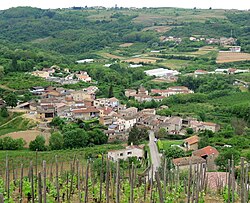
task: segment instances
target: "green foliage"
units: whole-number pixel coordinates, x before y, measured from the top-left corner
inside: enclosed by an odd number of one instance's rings
[[[160,128],[160,129],[157,133],[157,137],[159,138],[163,138],[167,136],[167,132],[165,128]]]
[[[166,158],[170,160],[176,158],[185,157],[185,155],[186,155],[184,151],[178,147],[172,147],[168,148],[167,150],[165,150],[164,154]]]
[[[186,128],[187,134],[192,135],[194,132],[195,131],[191,128],[187,128],[187,130]]]
[[[17,97],[15,93],[9,93],[4,99],[6,103],[7,106],[12,107],[12,108],[17,106],[17,101],[18,103]]]
[[[236,165],[239,163],[240,159],[240,152],[237,150],[233,148],[229,148],[231,149],[226,149],[221,152],[220,153],[218,157],[217,157],[215,161],[217,166],[219,166],[220,170],[224,170],[224,171],[228,169],[228,160],[233,158],[235,166]]]
[[[148,131],[146,129],[142,128],[138,128],[137,126],[133,126],[133,127],[129,133],[128,140],[128,144],[129,146],[132,142],[135,145],[137,145],[141,143],[142,141],[147,140],[148,140]]]
[[[25,144],[26,144],[23,138],[15,139],[14,139],[10,137],[5,137],[0,139],[0,150],[19,150],[23,149]]]
[[[63,135],[59,132],[56,132],[52,133],[49,139],[49,146],[51,150],[58,150],[63,149],[64,144]]]
[[[0,116],[6,118],[10,115],[9,114],[8,111],[6,107],[2,107],[0,110]]]
[[[47,149],[45,145],[45,140],[44,136],[40,135],[38,135],[35,140],[31,141],[29,145],[30,150],[34,151],[38,150],[36,151],[46,151]]]

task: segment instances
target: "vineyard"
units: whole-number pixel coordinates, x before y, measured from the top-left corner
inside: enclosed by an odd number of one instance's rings
[[[112,162],[102,153],[95,158],[85,159],[81,156],[74,155],[72,159],[67,162],[60,162],[57,155],[48,162],[44,160],[40,161],[38,152],[34,161],[23,163],[18,167],[6,156],[5,163],[0,180],[0,203],[25,202],[51,203],[54,202],[79,202],[134,203],[165,203],[186,202],[190,203],[215,202],[239,202],[246,203],[249,199],[249,177],[248,165],[242,157],[241,162],[241,167],[234,167],[234,161],[228,160],[228,168],[224,179],[218,175],[221,172],[208,172],[205,164],[195,164],[189,163],[189,167],[184,170],[178,166],[174,168],[172,164],[166,159],[162,161],[162,165],[157,172],[153,173],[152,166],[145,160],[140,161],[135,159],[126,161],[121,160],[116,162]],[[214,176],[214,180],[210,181],[212,176]]]

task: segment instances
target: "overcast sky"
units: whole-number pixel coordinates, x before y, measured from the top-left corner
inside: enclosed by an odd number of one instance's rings
[[[241,9],[243,10],[250,9],[250,0],[0,0],[0,11],[11,7],[24,6],[29,6],[43,8],[66,8],[76,6],[98,6],[113,7],[116,3],[120,7],[176,7],[191,8],[195,7],[200,8],[207,8],[212,7],[212,8],[235,9]]]

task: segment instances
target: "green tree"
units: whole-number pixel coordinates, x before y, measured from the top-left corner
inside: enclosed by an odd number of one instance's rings
[[[44,136],[40,135],[38,135],[35,140],[31,141],[29,145],[29,149],[33,151],[37,151],[35,150],[42,151],[46,151],[47,149],[45,145],[45,140]]]
[[[170,160],[171,159],[183,157],[187,156],[186,155],[184,151],[178,147],[169,147],[166,151],[165,149],[165,153],[164,153],[166,158]]]
[[[186,130],[188,135],[189,134],[190,135],[194,133],[194,130],[192,128],[187,128]]]
[[[94,130],[89,132],[89,139],[90,143],[97,145],[106,144],[108,140],[108,137],[107,136],[102,130],[98,129],[94,129]]]
[[[59,132],[55,132],[53,133],[52,133],[49,139],[49,146],[51,150],[58,150],[63,149],[64,140],[63,139],[63,135]]]
[[[137,126],[133,126],[133,127],[129,133],[128,140],[128,144],[129,146],[132,142],[135,145],[137,145],[141,143],[143,141],[148,139],[149,138],[148,135],[149,137],[148,131],[144,128],[138,128]]]
[[[64,145],[65,148],[71,148],[69,149],[75,148],[79,148],[86,147],[88,145],[89,141],[89,136],[85,130],[81,129],[73,129],[75,130],[65,131],[67,132],[63,133]]]
[[[12,108],[17,106],[17,101],[18,103],[17,97],[15,93],[9,93],[4,99],[6,103],[6,105],[12,107]]]
[[[240,152],[237,150],[233,148],[229,148],[231,149],[227,149],[223,151],[222,151],[216,159],[215,162],[218,167],[219,165],[220,170],[224,170],[224,171],[228,169],[228,160],[233,158],[234,160],[234,164],[237,165],[238,165],[238,164],[240,160]]]
[[[157,134],[157,137],[160,138],[164,138],[167,134],[167,132],[165,128],[160,128]]]
[[[6,107],[2,107],[0,111],[0,116],[6,118],[10,115],[9,114],[8,111]]]
[[[114,97],[113,89],[113,85],[112,82],[109,88],[108,95],[109,99],[110,98]]]

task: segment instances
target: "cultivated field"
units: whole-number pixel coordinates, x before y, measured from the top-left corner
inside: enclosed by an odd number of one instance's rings
[[[102,53],[101,55],[106,58],[115,59],[123,59],[123,57],[115,55],[108,53]]]
[[[124,47],[122,48],[126,47],[129,47],[133,45],[135,43],[122,43],[124,44],[120,44],[119,47]]]
[[[216,63],[223,63],[234,62],[241,61],[250,60],[250,54],[246,53],[240,53],[224,52],[219,52]]]
[[[150,59],[146,58],[148,59],[144,58],[129,58],[131,59],[124,60],[124,62],[131,63],[154,63],[158,60],[154,59]]]
[[[147,27],[143,29],[143,31],[147,31],[151,30],[161,33],[163,33],[168,31],[172,28],[169,26],[153,26],[151,27]]]

